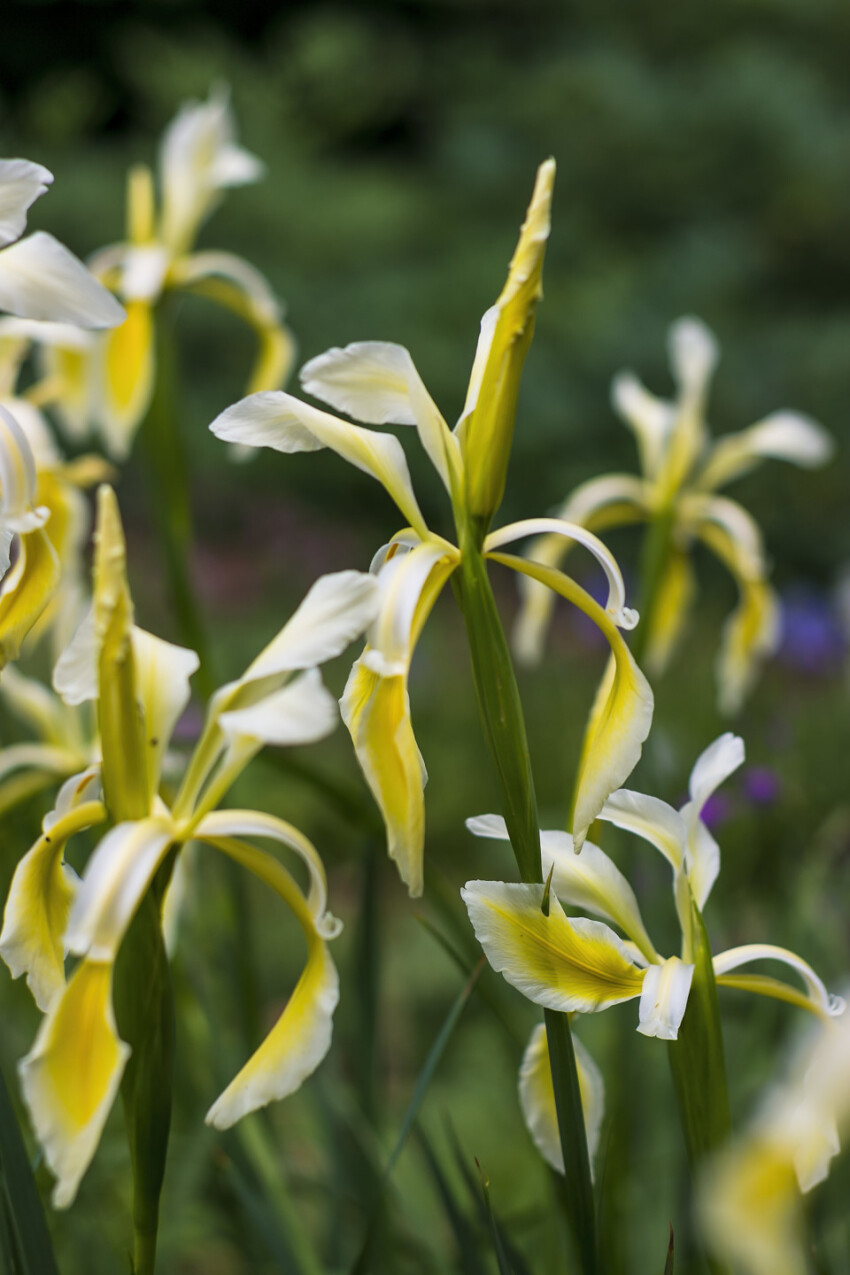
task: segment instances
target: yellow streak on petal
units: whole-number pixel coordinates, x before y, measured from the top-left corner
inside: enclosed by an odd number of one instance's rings
[[[0,601],[0,668],[17,657],[24,639],[46,607],[59,581],[60,569],[57,555],[44,529],[39,528],[20,537],[18,561],[4,579]]]
[[[383,677],[365,666],[361,659],[354,664],[341,701],[342,716],[352,738],[359,763],[382,814],[387,834],[389,855],[394,860],[411,896],[420,896],[423,889],[424,806],[424,769],[412,730],[406,675]]]
[[[130,1050],[118,1037],[111,1002],[112,964],[84,960],[76,969],[65,990],[43,1022],[32,1049],[20,1065],[23,1092],[38,1137],[57,1180],[52,1199],[57,1208],[71,1204],[80,1181],[93,1156],[116,1093]]]
[[[528,998],[545,1007],[565,1011],[593,1012],[640,995],[646,970],[635,965],[617,934],[601,922],[567,918],[556,896],[551,894],[548,918],[541,909],[544,886],[503,884],[499,882],[471,881],[462,891],[475,932],[491,965]]]
[[[126,456],[135,430],[147,410],[153,389],[154,371],[154,330],[152,309],[146,301],[135,300],[126,302],[127,320],[104,337],[102,400],[102,425],[110,453],[119,458]]]

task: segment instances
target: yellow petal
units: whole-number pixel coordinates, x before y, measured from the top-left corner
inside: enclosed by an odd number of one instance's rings
[[[700,1195],[700,1214],[706,1242],[717,1255],[736,1264],[736,1269],[748,1275],[807,1275],[809,1268],[804,1252],[804,1226],[802,1206],[793,1165],[769,1140],[755,1137],[714,1159],[704,1178]]]
[[[71,836],[105,818],[105,810],[100,802],[90,802],[50,824],[17,866],[7,900],[0,943],[0,953],[15,979],[26,972],[28,985],[39,1008],[45,1013],[65,986],[63,940],[77,884],[76,875],[63,858],[65,846]]]
[[[81,962],[39,1029],[33,1048],[20,1064],[22,1090],[38,1140],[44,1149],[47,1162],[57,1179],[52,1198],[56,1208],[67,1207],[73,1200],[80,1181],[93,1156],[115,1096],[130,1050],[118,1037],[111,1001],[112,964],[85,960]]]
[[[18,656],[22,642],[46,607],[59,581],[60,569],[58,557],[43,527],[20,536],[18,560],[6,575],[0,595],[0,668]]]
[[[406,673],[385,678],[368,667],[360,658],[353,667],[340,703],[343,719],[351,735],[359,763],[382,814],[387,833],[389,855],[394,860],[411,896],[421,895],[423,888],[424,797],[425,771],[412,730]]]
[[[640,996],[646,969],[637,966],[622,941],[609,927],[600,922],[567,917],[555,895],[551,893],[548,917],[541,910],[544,886],[470,880],[461,891],[477,936],[491,965],[525,996],[544,1007],[564,1011],[592,1012]]]
[[[533,1031],[521,1063],[519,1074],[519,1096],[525,1123],[540,1153],[555,1170],[563,1174],[564,1168],[545,1024],[540,1023]],[[598,1146],[604,1107],[604,1084],[600,1070],[582,1041],[573,1033],[573,1042],[591,1169]]]
[[[316,1068],[326,1054],[331,1042],[332,1018],[339,996],[338,976],[312,909],[287,871],[271,856],[240,840],[230,837],[213,837],[203,832],[204,839],[233,858],[263,880],[287,903],[296,916],[307,942],[307,963],[292,995],[277,1022],[261,1045],[207,1113],[207,1122],[219,1128],[229,1127],[245,1114],[295,1091]]]
[[[678,643],[695,593],[695,580],[689,557],[686,553],[673,549],[660,580],[655,606],[649,619],[650,631],[647,643],[646,664],[651,673],[659,675],[665,670]]]
[[[146,300],[127,301],[127,320],[105,336],[102,348],[102,367],[98,414],[105,443],[110,454],[120,460],[128,455],[136,429],[147,411],[153,390],[154,376],[154,329],[152,308]]]

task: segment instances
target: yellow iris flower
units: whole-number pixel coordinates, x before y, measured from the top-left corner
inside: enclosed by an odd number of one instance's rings
[[[201,225],[219,203],[222,190],[256,181],[264,171],[261,161],[236,144],[234,122],[226,91],[215,91],[206,103],[186,102],[163,136],[159,156],[161,203],[157,211],[152,171],[143,165],[131,169],[128,181],[127,240],[99,251],[89,264],[97,276],[123,299],[127,320],[105,338],[81,340],[73,333],[53,333],[44,343],[43,360],[48,381],[56,387],[56,405],[71,436],[81,437],[94,425],[99,429],[109,454],[118,459],[125,458],[149,405],[155,381],[155,306],[164,293],[177,289],[203,295],[233,311],[255,331],[260,349],[248,383],[251,391],[275,388],[284,382],[294,359],[294,343],[282,320],[282,307],[261,272],[239,257],[225,251],[191,250]]]
[[[384,817],[390,854],[412,896],[423,890],[424,766],[412,731],[407,678],[416,640],[443,586],[461,563],[461,548],[428,529],[414,493],[404,452],[397,438],[344,420],[285,393],[261,393],[247,397],[220,415],[210,427],[218,437],[235,443],[290,453],[328,448],[381,483],[409,524],[380,551],[372,565],[380,587],[381,609],[367,636],[368,646],[354,666],[342,700],[342,712],[366,778]],[[407,350],[393,343],[361,342],[328,351],[307,363],[300,375],[305,391],[372,427],[392,423],[414,427],[451,500],[457,526],[486,525],[501,500],[522,362],[532,331],[550,222],[554,162],[542,164],[502,294],[483,318],[463,413],[452,432],[428,393]],[[582,609],[600,627],[610,645],[613,659],[596,704],[579,776],[574,828],[577,846],[605,799],[635,766],[652,717],[652,693],[620,633],[637,623],[637,614],[626,607],[623,579],[615,559],[592,532],[559,519],[532,519],[505,526],[483,538],[486,557],[538,578]],[[501,551],[511,543],[547,531],[588,548],[606,574],[609,598],[603,608],[567,576]]]
[[[727,732],[702,753],[691,772],[688,802],[678,811],[656,798],[621,788],[607,800],[597,816],[646,840],[663,854],[673,870],[673,895],[682,933],[681,955],[664,958],[657,952],[643,922],[633,889],[609,856],[586,840],[580,855],[575,854],[573,836],[560,830],[541,832],[542,869],[549,886],[470,880],[462,892],[474,929],[490,964],[527,997],[547,1009],[588,1014],[628,1000],[639,999],[638,1032],[675,1041],[686,1009],[694,968],[693,904],[702,912],[720,868],[720,850],[700,815],[711,794],[745,759],[741,738]],[[828,1019],[844,1014],[844,1000],[830,995],[817,974],[796,954],[770,944],[748,944],[714,956],[716,984],[778,998]],[[533,1037],[524,1065],[523,1110],[534,1139],[551,1163],[558,1140],[541,1057],[546,1052],[545,1037]],[[786,964],[801,978],[804,990],[772,977],[736,973],[742,966],[764,961]],[[503,819],[487,814],[466,821],[471,832],[482,837],[508,839]],[[563,906],[589,911],[596,919],[568,916]]]
[[[72,704],[95,698],[104,760],[64,785],[39,838],[17,867],[6,905],[0,951],[15,977],[24,974],[44,1017],[32,1049],[20,1065],[24,1095],[37,1136],[57,1180],[53,1197],[57,1207],[69,1204],[94,1153],[127,1060],[129,1048],[118,1036],[112,1005],[113,965],[127,927],[165,856],[193,841],[211,845],[252,871],[286,902],[303,930],[307,946],[306,967],[275,1027],[208,1112],[207,1121],[224,1128],[248,1112],[294,1091],[322,1060],[329,1046],[339,981],[327,945],[340,926],[327,910],[325,869],[313,845],[295,828],[281,819],[252,810],[216,809],[236,778],[265,743],[300,744],[320,739],[334,729],[338,708],[322,683],[317,665],[341,652],[374,619],[378,588],[372,576],[350,571],[320,578],[280,633],[239,678],[217,692],[173,803],[168,807],[159,793],[162,764],[171,733],[189,698],[189,679],[199,664],[195,654],[136,628],[126,575],[123,533],[114,493],[104,486],[99,493],[94,572],[94,604],[57,668],[56,685]],[[63,858],[67,843],[79,830],[110,824],[78,880]],[[307,869],[309,887],[303,891],[275,856],[251,843],[259,838],[292,851]],[[65,953],[78,959],[67,979]]]
[[[833,452],[832,441],[822,428],[807,417],[791,411],[774,412],[746,430],[710,441],[705,420],[709,383],[718,355],[715,338],[698,319],[684,318],[670,328],[670,359],[679,394],[673,403],[656,398],[630,373],[620,373],[613,382],[612,404],[636,436],[642,475],[607,474],[580,485],[558,510],[558,516],[599,532],[622,525],[670,520],[670,544],[649,623],[646,664],[651,673],[662,673],[678,642],[695,589],[690,555],[696,541],[705,544],[731,573],[739,592],[739,603],[726,623],[716,664],[722,711],[735,712],[750,690],[761,660],[773,652],[778,638],[779,604],[769,583],[760,527],[740,504],[716,493],[719,488],[750,471],[765,458],[776,457],[808,468],[823,464]],[[531,579],[523,582],[523,602],[514,637],[516,653],[528,663],[539,659],[551,610],[551,595]],[[548,534],[531,548],[533,558],[557,566],[567,549],[563,540]]]

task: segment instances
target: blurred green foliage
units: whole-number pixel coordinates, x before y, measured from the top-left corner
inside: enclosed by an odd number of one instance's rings
[[[715,328],[724,350],[711,411],[713,430],[736,429],[783,405],[811,413],[838,437],[838,459],[818,474],[767,466],[736,489],[764,526],[779,585],[804,578],[823,590],[850,556],[846,495],[850,476],[850,83],[845,72],[850,10],[842,0],[633,0],[375,0],[359,3],[162,0],[14,0],[5,7],[0,63],[2,149],[47,163],[57,182],[30,217],[84,255],[123,234],[124,175],[131,161],[155,159],[155,141],[183,99],[229,82],[243,142],[269,165],[265,182],[230,194],[200,242],[241,253],[265,271],[283,298],[304,359],[331,345],[376,337],[406,344],[448,420],[462,404],[481,314],[497,295],[539,160],[552,153],[559,162],[554,224],[534,345],[527,363],[505,517],[541,513],[597,471],[634,468],[633,444],[607,402],[611,374],[630,365],[658,392],[670,387],[663,345],[670,320],[694,312]],[[356,940],[370,835],[326,794],[258,759],[234,800],[278,811],[306,828],[330,864],[332,904],[348,924],[338,950],[344,991],[333,1054],[313,1083],[267,1115],[278,1169],[328,1271],[348,1269],[363,1232],[375,1179],[392,1145],[421,1065],[464,976],[421,926],[386,861],[376,869],[380,984],[377,1129],[363,1119],[371,1100],[358,1063],[363,1015],[372,1012]],[[236,466],[205,425],[242,392],[250,341],[230,318],[190,299],[181,310],[183,377],[179,428],[190,459],[198,526],[197,579],[216,635],[217,677],[236,675],[320,571],[365,565],[396,519],[379,488],[330,456],[264,457]],[[178,949],[178,1113],[164,1203],[162,1275],[289,1271],[255,1160],[202,1124],[203,1113],[296,976],[299,963],[267,899],[234,894],[233,880],[207,855]],[[776,798],[760,807],[737,779],[719,835],[725,864],[706,919],[716,947],[764,939],[801,951],[832,985],[850,965],[847,916],[850,845],[847,685],[840,653],[823,663],[772,663],[739,724],[752,764],[768,765],[779,779]],[[423,1120],[440,1166],[488,1248],[453,1157],[450,1120],[470,1168],[477,1154],[491,1180],[494,1211],[537,1275],[560,1269],[560,1232],[546,1173],[523,1129],[514,1093],[516,1066],[535,1013],[486,971],[428,1094]],[[511,872],[502,848],[472,843],[462,819],[495,806],[496,789],[478,731],[459,619],[446,598],[418,649],[410,687],[417,735],[430,771],[426,915],[474,960],[456,889],[467,877]],[[614,1218],[629,1240],[614,1274],[662,1270],[670,1217],[684,1238],[687,1223],[671,1088],[658,1044],[633,1034],[625,1088],[633,1096],[636,1175]],[[694,757],[720,730],[710,669],[723,612],[732,604],[717,575],[685,651],[658,692],[657,724],[632,786],[680,801]],[[559,825],[601,654],[560,614],[544,667],[522,678],[544,826]],[[128,1168],[117,1114],[72,1213],[52,1218],[63,1275],[124,1270]],[[395,1174],[386,1272],[464,1270],[429,1159],[412,1139]],[[735,1118],[743,1118],[777,1068],[793,1015],[730,993],[723,998]],[[119,489],[130,522],[133,587],[144,626],[173,636],[151,524],[141,445]],[[846,1167],[814,1205],[824,1273],[847,1268]],[[664,867],[647,851],[631,855],[649,927],[668,946],[676,932]],[[37,1018],[24,989],[4,981],[2,1062],[7,1073],[31,1040]],[[609,1078],[621,1067],[623,1006],[580,1029]],[[366,802],[344,734],[302,758]],[[2,885],[32,833],[36,807],[4,822]],[[449,518],[426,466],[413,464],[427,518]],[[636,541],[620,532],[610,542],[627,564]],[[250,915],[251,950],[243,950],[242,906]],[[683,1237],[675,1269],[691,1269]]]

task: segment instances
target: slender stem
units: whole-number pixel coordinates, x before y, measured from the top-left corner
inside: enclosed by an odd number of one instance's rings
[[[462,557],[460,570],[455,573],[456,588],[467,631],[477,697],[484,732],[498,772],[504,816],[521,877],[525,882],[542,883],[539,821],[524,717],[510,653],[494,598],[481,549],[480,528],[461,525],[458,529]],[[568,1018],[563,1014],[546,1011],[546,1024],[559,1128],[565,1164],[564,1201],[581,1275],[594,1275],[597,1270],[594,1204],[586,1135],[575,1058]]]
[[[208,699],[215,688],[205,627],[192,584],[190,565],[193,531],[187,467],[179,432],[176,405],[176,370],[173,311],[167,300],[158,305],[156,320],[156,380],[153,398],[142,428],[153,491],[152,505],[164,554],[169,586],[181,642],[197,652],[201,661],[196,680],[197,687],[204,699]]]
[[[704,1160],[719,1148],[730,1136],[731,1122],[721,1022],[710,944],[700,912],[692,902],[692,957],[695,967],[687,1008],[676,1040],[669,1043],[669,1056],[684,1137],[692,1176],[696,1176]],[[709,1258],[708,1265],[713,1275],[727,1275],[727,1266]]]

